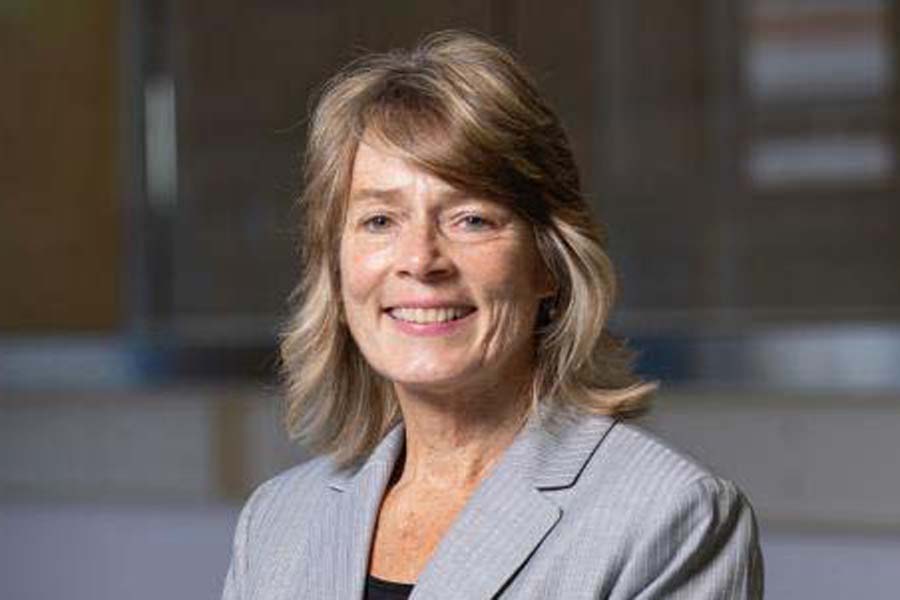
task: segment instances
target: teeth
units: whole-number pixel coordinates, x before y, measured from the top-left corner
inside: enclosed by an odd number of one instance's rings
[[[420,324],[437,323],[449,321],[463,317],[471,312],[471,308],[455,307],[440,308],[395,308],[391,309],[390,313],[394,318],[405,321]]]

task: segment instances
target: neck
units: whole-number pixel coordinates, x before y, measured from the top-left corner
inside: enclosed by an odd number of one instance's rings
[[[476,486],[513,440],[526,421],[529,402],[522,381],[499,389],[475,393],[458,392],[440,397],[398,389],[397,394],[404,420],[406,433],[406,452],[397,486],[423,485],[440,488],[464,489]]]

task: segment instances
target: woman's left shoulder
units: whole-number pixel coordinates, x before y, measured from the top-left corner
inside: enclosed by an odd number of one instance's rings
[[[560,524],[558,537],[565,542],[567,560],[577,565],[598,564],[596,589],[603,590],[602,597],[629,598],[762,598],[763,566],[754,511],[746,497],[736,484],[713,471],[694,458],[637,424],[614,420],[606,423],[586,418],[579,427],[585,432],[595,431],[597,444],[572,487],[554,491],[553,499],[567,516]]]
[[[632,422],[615,420],[605,431],[573,490],[576,493],[609,498],[615,497],[617,502],[643,514],[652,513],[680,503],[689,502],[711,508],[715,506],[742,507],[750,504],[739,487],[724,474],[716,473],[694,457],[641,426]]]
[[[598,431],[597,448],[590,459],[592,463],[600,462],[610,467],[623,467],[643,473],[658,475],[657,471],[671,472],[685,478],[707,475],[712,475],[712,470],[699,460],[672,443],[633,420],[589,415],[583,417],[579,428]]]
[[[655,478],[664,476],[673,483],[680,482],[688,483],[697,479],[717,476],[711,469],[698,459],[663,438],[640,425],[630,421],[616,420],[603,439],[596,456],[602,462],[625,466],[633,476],[649,476]]]

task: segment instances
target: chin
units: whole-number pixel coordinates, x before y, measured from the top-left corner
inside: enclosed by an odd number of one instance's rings
[[[434,390],[449,387],[453,387],[464,384],[471,377],[465,377],[463,373],[439,371],[422,373],[420,370],[419,372],[400,375],[396,377],[390,378],[396,385],[426,390],[432,389]]]
[[[402,371],[385,372],[381,373],[397,386],[405,388],[411,391],[432,392],[448,391],[476,383],[478,379],[478,369],[473,367],[454,369],[447,369],[447,365],[436,365],[432,368],[424,367]]]

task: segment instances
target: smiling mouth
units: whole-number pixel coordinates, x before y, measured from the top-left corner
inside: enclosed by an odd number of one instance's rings
[[[411,308],[395,307],[387,310],[387,312],[392,318],[409,323],[422,324],[444,323],[461,319],[476,311],[475,307],[452,307],[430,308]]]

